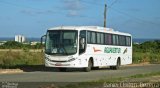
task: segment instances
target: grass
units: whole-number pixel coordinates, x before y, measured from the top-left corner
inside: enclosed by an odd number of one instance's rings
[[[142,63],[147,62],[152,63],[156,64],[155,63],[159,64],[160,62],[160,53],[153,53],[149,52],[145,53],[139,52],[133,52],[133,63]]]
[[[34,52],[24,51],[26,50],[18,52],[17,50],[17,52],[10,50],[9,51],[1,52],[0,53],[0,68],[9,68],[17,66],[21,66],[22,64],[22,66],[29,65],[42,65],[44,62],[43,57],[44,57],[43,53],[39,52]]]
[[[122,82],[129,79],[139,78],[143,78],[155,76],[160,75],[160,72],[151,72],[153,73],[139,74],[138,74],[126,77],[113,78],[109,79],[105,79],[96,81],[86,82],[79,83],[69,84],[65,86],[60,86],[56,88],[104,88],[105,83],[115,83]]]
[[[0,68],[10,68],[18,66],[36,65],[44,65],[44,53],[40,52],[31,52],[28,50],[24,49],[24,50],[19,52],[19,51],[16,52],[11,50],[5,51],[1,51],[0,54]],[[101,80],[89,82],[77,83],[69,84],[65,86],[61,86],[57,88],[90,88],[94,87],[95,88],[95,86],[102,86],[105,82],[109,83],[116,82],[120,82],[127,79],[142,78],[158,75],[160,75],[160,72],[156,72],[156,73],[143,74],[139,74],[127,77],[111,78],[112,79]],[[133,63],[141,63],[145,62],[156,63],[160,63],[160,53],[152,53],[148,52],[148,53],[137,52],[133,52]]]
[[[44,65],[44,53],[40,52],[31,52],[28,50],[24,49],[21,51],[14,51],[10,50],[6,51],[0,51],[0,68],[9,68],[17,66],[32,65]],[[160,53],[152,53],[148,52],[148,53],[137,52],[133,52],[133,63],[142,63],[146,62],[153,63],[160,63]]]

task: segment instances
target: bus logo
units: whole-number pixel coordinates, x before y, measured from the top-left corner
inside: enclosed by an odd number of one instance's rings
[[[97,48],[93,47],[94,52],[101,52],[101,50],[99,49],[95,49]]]
[[[109,47],[105,47],[104,52],[105,53],[121,53],[121,48],[115,48]]]

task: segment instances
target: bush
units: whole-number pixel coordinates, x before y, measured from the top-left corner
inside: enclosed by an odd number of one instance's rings
[[[44,48],[44,43],[42,46],[41,43],[37,43],[36,45],[25,44],[14,41],[8,41],[2,45],[0,45],[0,49],[41,49],[43,45]]]
[[[8,49],[12,48],[11,49],[13,48],[14,49],[19,49],[23,47],[23,44],[15,41],[9,41],[7,42],[2,45],[1,46],[0,48],[3,49],[3,48]]]
[[[149,62],[152,63],[160,63],[160,41],[158,40],[154,40],[156,41],[148,41],[141,44],[133,44],[133,63]]]
[[[44,59],[43,61],[44,54],[41,52],[30,52],[29,49],[32,48],[41,48],[41,45],[39,44],[36,45],[31,47],[30,45],[23,45],[17,42],[8,42],[4,44],[3,47],[8,48],[19,48],[23,49],[22,52],[18,51],[15,52],[10,49],[9,51],[5,52],[0,52],[0,68],[4,67],[7,68],[8,68],[21,65],[23,66],[24,65],[43,65],[44,63]],[[140,44],[133,44],[133,63],[141,63],[145,62],[156,63],[160,63],[160,41],[156,41],[152,42],[147,42]]]
[[[160,52],[159,54],[151,53],[150,58],[150,63],[160,63]]]
[[[20,52],[9,51],[5,52],[0,52],[0,64],[1,68],[4,67],[4,68],[8,68],[16,66],[18,66],[23,65],[21,66],[26,65],[41,65],[45,62],[42,61],[44,61],[43,59],[44,55],[43,57],[44,54],[40,52],[23,52],[25,51]]]
[[[149,53],[144,53],[134,52],[133,55],[133,63],[138,63],[149,62]]]
[[[160,53],[153,53],[147,52],[149,53],[137,52],[133,52],[133,63],[142,63],[146,62],[155,63],[160,63]]]

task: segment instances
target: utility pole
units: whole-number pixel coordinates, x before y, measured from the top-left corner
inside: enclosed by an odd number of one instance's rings
[[[105,4],[104,13],[104,27],[106,27],[107,22],[106,17],[107,19],[107,4]]]

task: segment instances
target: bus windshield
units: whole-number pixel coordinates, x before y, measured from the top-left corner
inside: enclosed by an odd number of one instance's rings
[[[46,39],[46,44],[45,53],[51,55],[71,55],[76,53],[77,51],[77,39],[78,31],[72,30],[50,30],[47,32]]]

